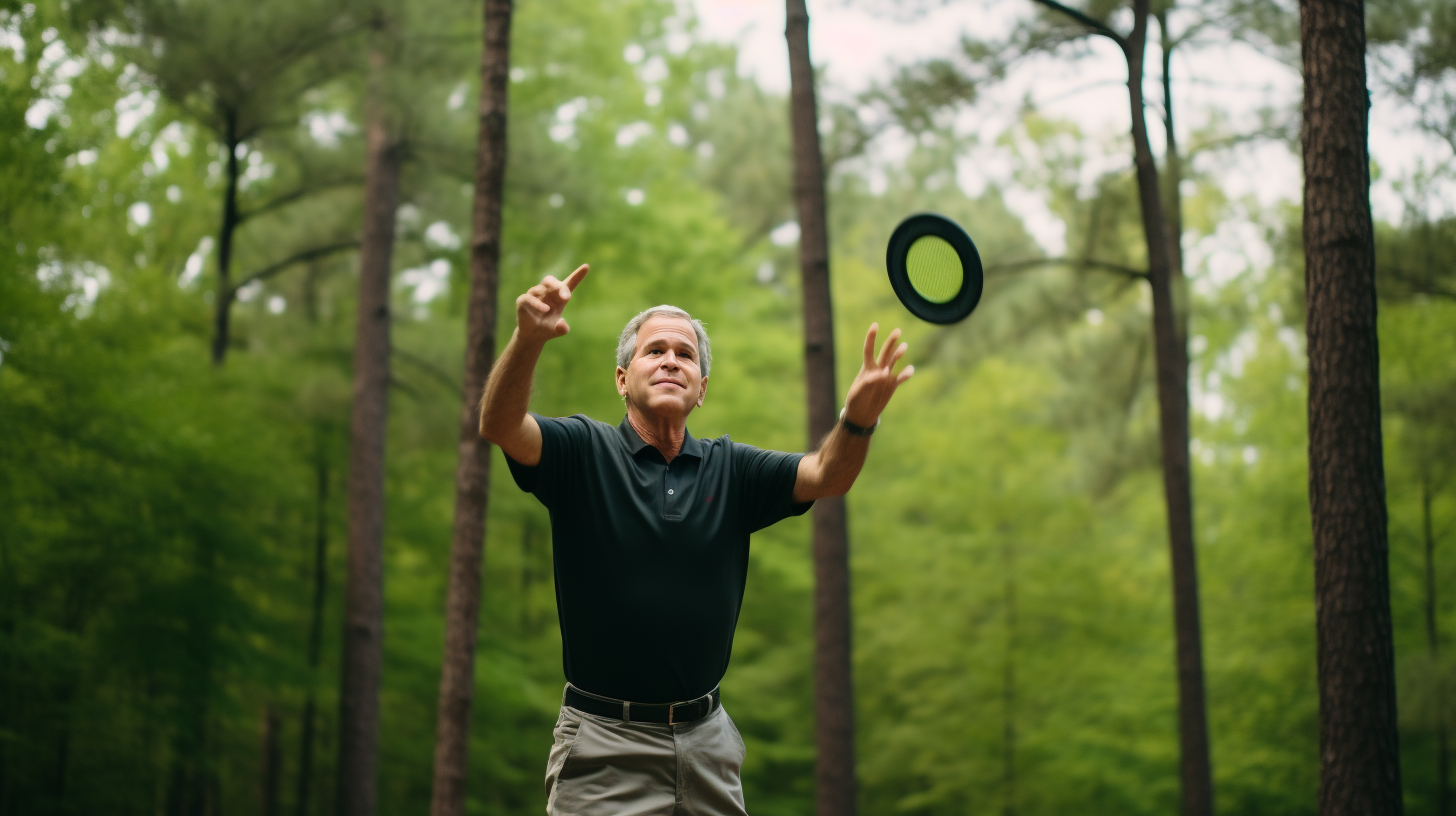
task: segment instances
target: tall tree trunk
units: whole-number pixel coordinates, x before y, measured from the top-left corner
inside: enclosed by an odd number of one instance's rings
[[[224,363],[230,336],[230,310],[235,294],[230,275],[233,239],[238,223],[237,199],[240,173],[237,151],[240,143],[237,132],[237,111],[229,110],[224,114],[225,126],[224,138],[226,183],[224,194],[222,218],[219,230],[218,247],[218,283],[215,299],[214,333],[211,351],[213,365],[219,367]]]
[[[275,706],[269,704],[264,707],[261,732],[262,753],[259,785],[260,811],[263,816],[279,816],[279,792],[281,775],[280,716]]]
[[[506,169],[509,55],[512,0],[485,0],[476,175],[473,208],[470,287],[454,519],[445,614],[445,641],[438,706],[431,816],[464,816],[469,739],[474,686],[474,662],[481,592],[483,554],[490,471],[490,446],[479,433],[479,402],[494,358],[502,219],[503,183]]]
[[[1181,241],[1183,230],[1183,212],[1181,192],[1183,169],[1175,128],[1174,105],[1171,77],[1173,51],[1177,43],[1170,33],[1167,21],[1170,7],[1163,7],[1156,14],[1160,35],[1162,70],[1161,79],[1165,143],[1164,164],[1165,186],[1165,206],[1170,264],[1170,270],[1179,342],[1186,350],[1189,304]]]
[[[1425,584],[1425,620],[1429,657],[1435,673],[1435,710],[1434,714],[1437,742],[1436,758],[1437,770],[1437,799],[1436,816],[1450,816],[1449,752],[1444,677],[1440,667],[1439,634],[1437,622],[1436,570],[1434,556],[1435,539],[1432,515],[1432,489],[1429,459],[1422,468],[1422,519]]]
[[[1402,812],[1388,571],[1387,515],[1383,469],[1372,217],[1369,200],[1368,110],[1363,0],[1300,0],[1304,88],[1302,143],[1305,179],[1303,231],[1306,265],[1310,506],[1313,530],[1320,726],[1319,812],[1323,815],[1393,816]]]
[[[295,816],[306,816],[309,810],[313,772],[313,758],[317,712],[315,687],[321,655],[324,603],[327,585],[327,562],[329,478],[328,460],[322,438],[322,430],[316,430],[317,446],[315,461],[316,493],[316,520],[313,577],[313,592],[308,644],[307,660],[309,683],[301,722],[298,773],[295,801]]]
[[[830,432],[837,420],[832,313],[830,286],[824,170],[817,124],[817,107],[808,37],[809,18],[804,0],[786,0],[786,32],[791,78],[790,112],[794,157],[794,193],[800,231],[799,255],[803,289],[805,358],[810,446],[814,446]],[[819,816],[854,816],[856,803],[850,602],[846,506],[841,496],[817,501],[813,511],[813,555],[815,575],[815,661],[816,811]]]
[[[1213,798],[1201,648],[1201,632],[1193,525],[1189,439],[1188,360],[1177,313],[1173,261],[1157,169],[1148,139],[1142,86],[1150,0],[1135,0],[1134,27],[1126,43],[1129,94],[1137,183],[1148,257],[1152,302],[1157,391],[1160,411],[1160,440],[1170,547],[1179,696],[1180,770],[1183,816],[1213,816]]]
[[[384,468],[390,341],[390,272],[403,152],[389,125],[383,87],[385,64],[384,54],[377,45],[370,55],[372,77],[366,127],[367,154],[357,322],[354,354],[350,466],[348,484],[348,545],[337,775],[339,816],[375,816],[379,699],[383,652],[383,596]]]

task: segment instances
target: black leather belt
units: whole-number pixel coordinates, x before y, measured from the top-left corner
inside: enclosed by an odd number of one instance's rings
[[[644,722],[670,724],[688,723],[705,718],[719,708],[719,692],[717,688],[702,697],[689,701],[666,704],[647,704],[618,700],[584,692],[568,684],[563,699],[564,704],[590,714],[631,722]]]

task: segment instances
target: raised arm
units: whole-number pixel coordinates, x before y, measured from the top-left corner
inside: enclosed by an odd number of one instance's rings
[[[573,292],[588,273],[588,265],[583,264],[562,282],[550,275],[516,299],[517,326],[508,344],[492,368],[482,399],[479,430],[481,437],[499,446],[511,459],[528,466],[537,466],[541,457],[542,440],[539,424],[527,413],[535,367],[546,342],[567,333],[570,327],[562,317],[562,313]]]
[[[868,452],[870,437],[852,434],[845,426],[846,421],[862,428],[873,428],[898,386],[914,374],[914,366],[908,366],[897,374],[893,369],[909,345],[897,342],[901,333],[898,328],[892,331],[877,356],[873,353],[879,325],[872,324],[866,336],[862,367],[849,389],[841,422],[837,422],[818,450],[800,459],[791,500],[800,503],[847,493],[861,470]]]

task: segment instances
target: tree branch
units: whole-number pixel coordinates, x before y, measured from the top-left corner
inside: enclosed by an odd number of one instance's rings
[[[258,270],[241,278],[237,284],[232,287],[233,293],[254,281],[263,280],[277,274],[290,266],[314,260],[342,251],[359,247],[360,243],[356,238],[347,241],[311,248],[295,254]]]
[[[238,215],[237,223],[240,224],[254,217],[287,205],[317,192],[347,185],[362,184],[363,178],[355,176],[331,180],[313,186],[300,188],[279,196],[252,209],[244,211]]]
[[[391,354],[405,362],[409,363],[449,390],[452,395],[461,393],[463,389],[459,382],[429,360],[402,349],[394,345],[391,349]]]
[[[1062,4],[1056,0],[1033,0],[1031,1],[1066,16],[1088,28],[1094,32],[1110,39],[1114,42],[1125,52],[1127,48],[1127,43],[1125,38],[1106,24],[1091,17],[1080,11]]]
[[[986,275],[1014,272],[1032,268],[1048,266],[1067,266],[1111,272],[1135,280],[1148,280],[1148,271],[1137,269],[1116,263],[1087,259],[1060,257],[1021,260],[991,265],[984,268]]]

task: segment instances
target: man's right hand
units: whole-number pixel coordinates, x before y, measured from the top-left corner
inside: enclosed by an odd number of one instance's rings
[[[522,340],[540,344],[568,333],[570,327],[561,315],[573,292],[588,273],[589,265],[583,264],[570,274],[564,282],[550,275],[545,276],[542,281],[517,298],[516,305],[518,332]]]

